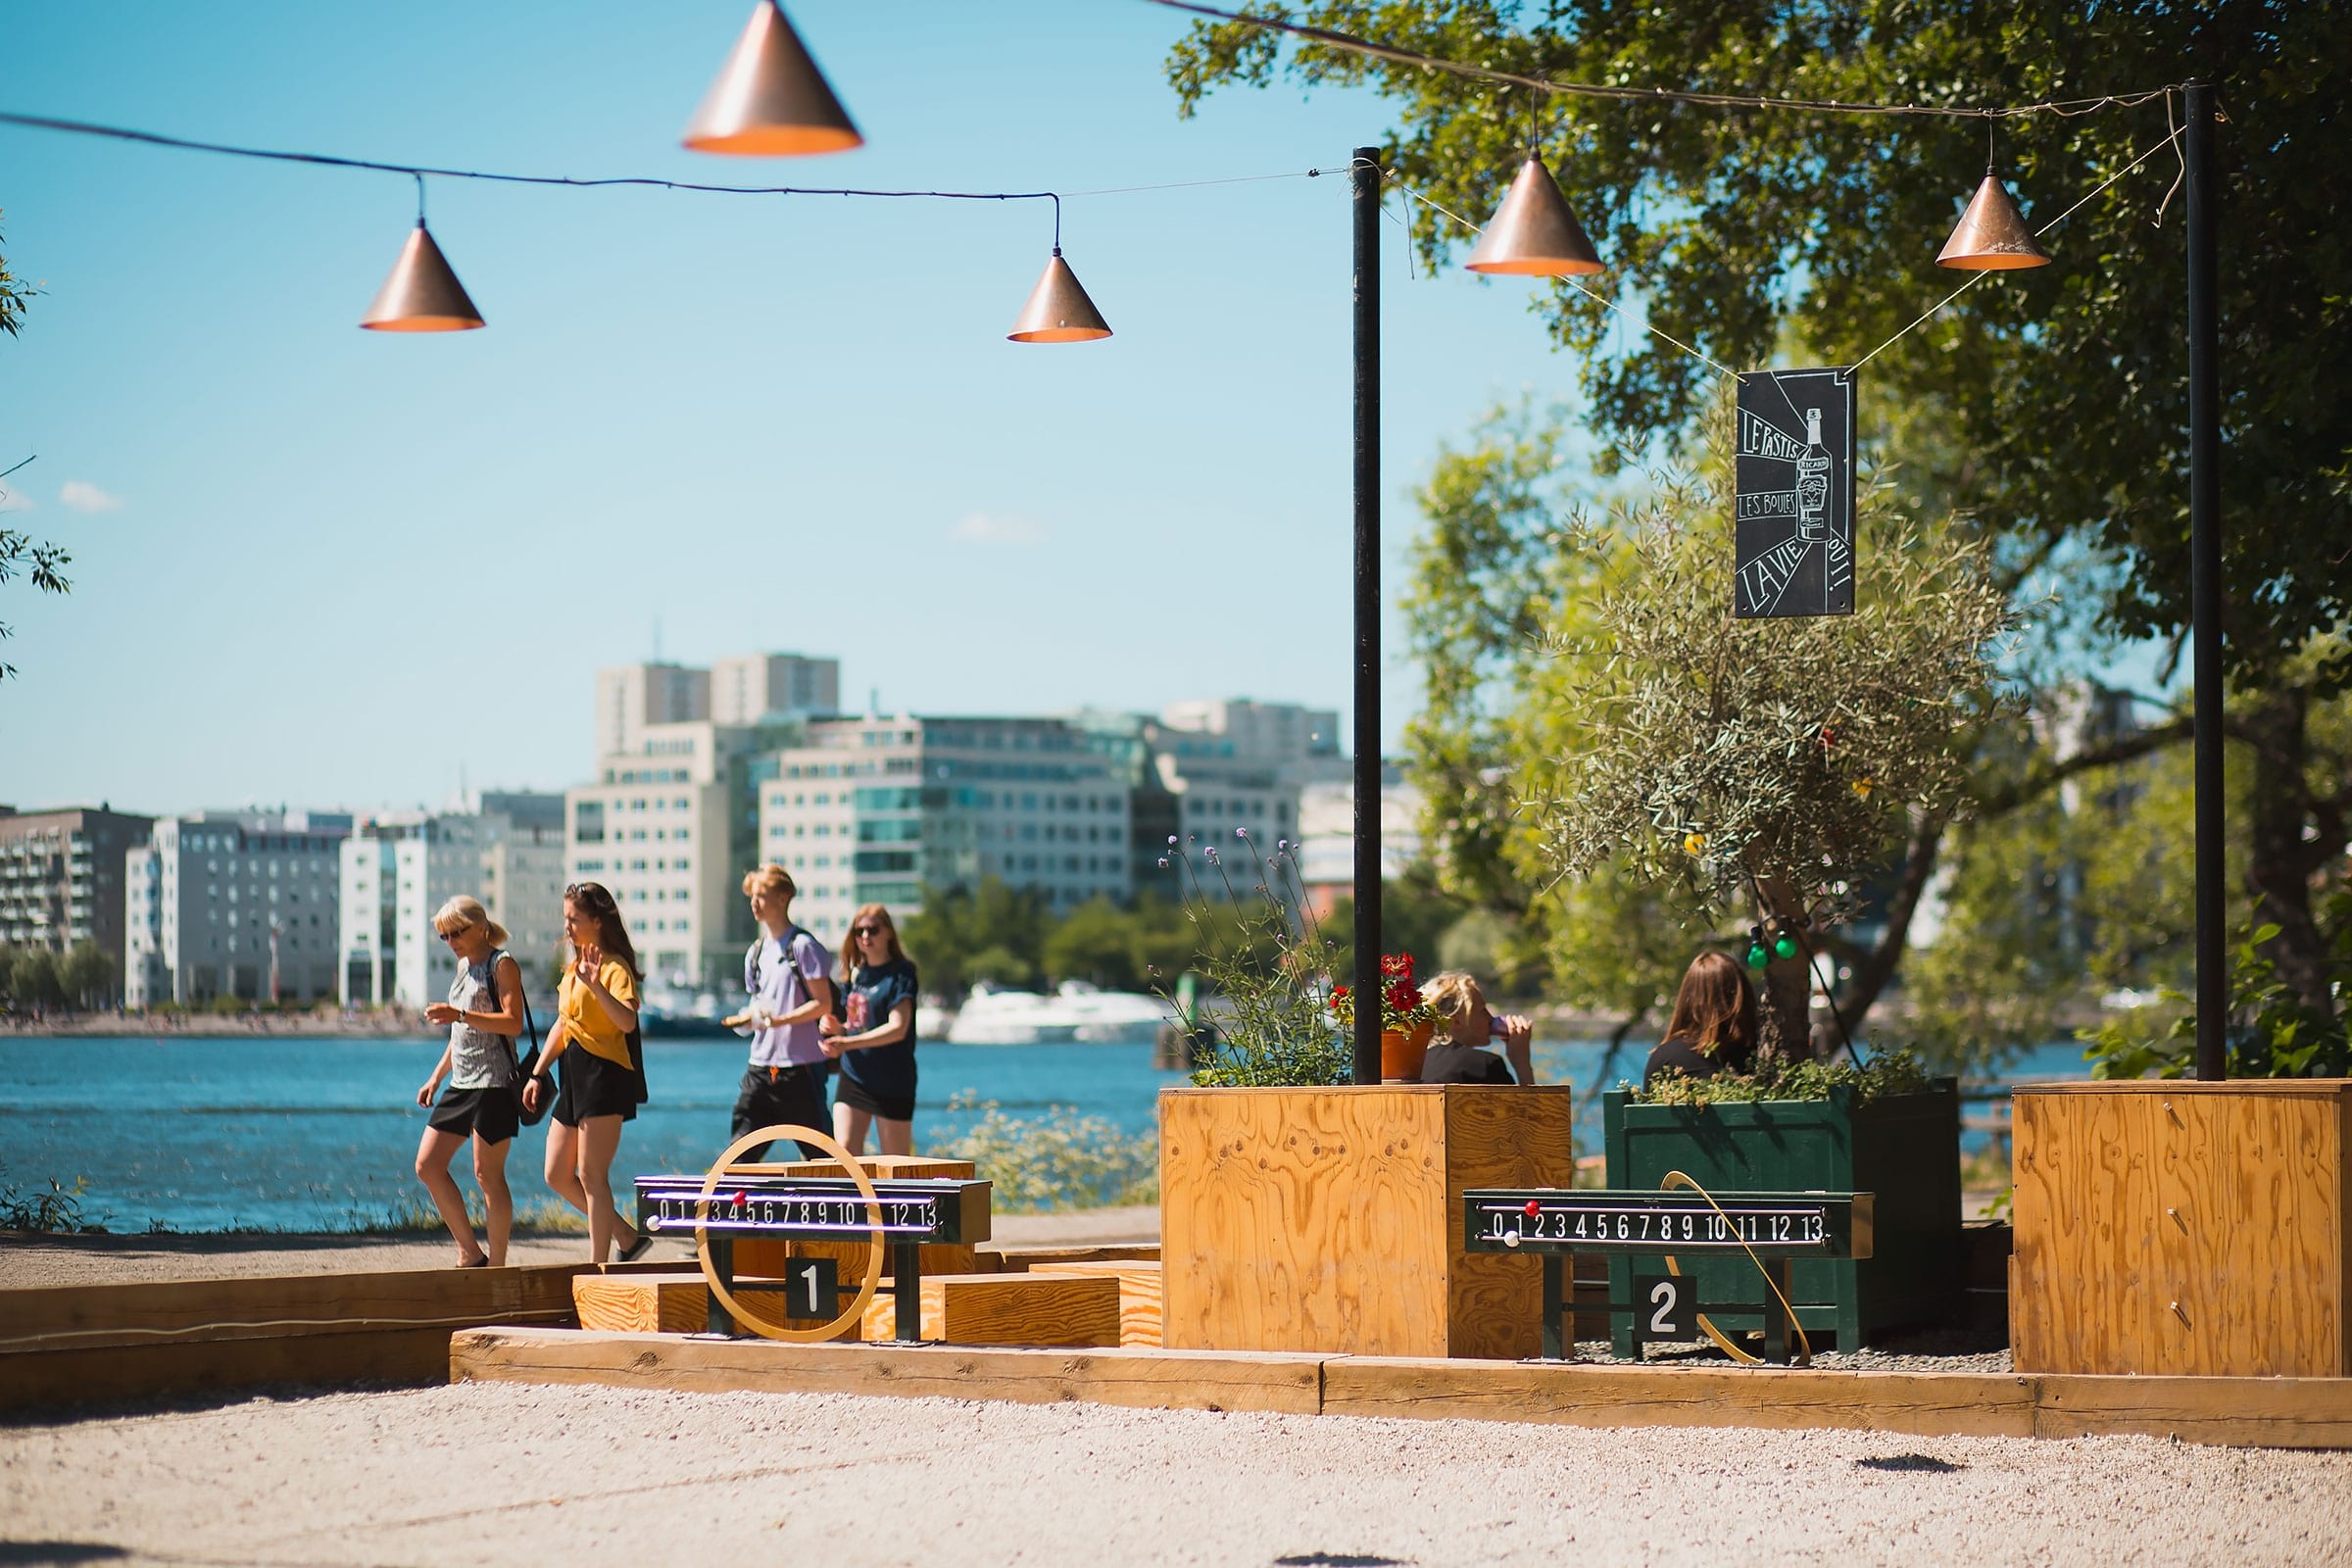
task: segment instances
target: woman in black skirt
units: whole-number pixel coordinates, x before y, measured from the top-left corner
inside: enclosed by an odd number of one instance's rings
[[[590,1261],[604,1263],[612,1247],[619,1246],[621,1261],[635,1260],[652,1243],[619,1217],[609,1179],[624,1121],[631,1120],[644,1097],[642,1070],[632,1052],[641,976],[633,949],[612,894],[603,885],[585,881],[566,888],[564,909],[571,961],[559,989],[558,1012],[533,1072],[561,1064],[547,1146],[545,1175],[551,1190],[589,1219]],[[540,1091],[537,1082],[525,1082],[524,1105],[536,1110]]]
[[[434,931],[449,945],[458,966],[446,1001],[425,1008],[427,1022],[449,1027],[449,1041],[432,1074],[417,1093],[417,1103],[434,1107],[414,1165],[459,1248],[462,1267],[505,1266],[514,1206],[504,1166],[518,1125],[514,1040],[522,1034],[524,1004],[518,964],[503,951],[509,935],[474,898],[462,896],[449,899],[434,915]],[[487,1252],[477,1246],[462,1195],[449,1169],[452,1156],[470,1139],[473,1144],[473,1169],[486,1208]],[[449,1090],[434,1102],[445,1079]]]

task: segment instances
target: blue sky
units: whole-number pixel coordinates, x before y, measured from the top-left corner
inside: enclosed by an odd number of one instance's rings
[[[1349,676],[1349,230],[1345,177],[1292,178],[1069,200],[1064,250],[1117,335],[1098,345],[1013,346],[1003,336],[1050,252],[1046,205],[762,198],[434,182],[431,227],[491,324],[479,333],[401,337],[356,328],[414,218],[406,176],[264,164],[0,126],[0,228],[13,269],[43,286],[18,341],[0,340],[0,466],[38,454],[8,485],[31,506],[10,520],[74,552],[70,599],[5,590],[20,678],[0,687],[0,801],[171,810],[257,801],[367,807],[441,802],[458,784],[563,787],[590,768],[592,670],[653,653],[690,662],[756,648],[839,656],[846,698],[894,710],[1018,712],[1239,694],[1347,708]],[[1369,94],[1233,91],[1181,122],[1161,63],[1185,20],[1135,0],[1015,0],[990,5],[797,0],[791,14],[869,141],[854,154],[787,161],[718,159],[680,150],[677,135],[751,10],[747,2],[359,6],[240,3],[44,7],[12,13],[0,107],[248,144],[502,171],[776,183],[1076,191],[1336,169],[1390,122]],[[1568,397],[1575,367],[1549,350],[1524,283],[1409,275],[1399,226],[1387,226],[1384,456],[1391,599],[1417,520],[1403,492],[1497,399]],[[1392,745],[1418,693],[1393,614],[1384,731]]]

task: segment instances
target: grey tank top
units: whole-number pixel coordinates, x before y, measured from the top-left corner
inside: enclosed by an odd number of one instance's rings
[[[452,1074],[448,1082],[453,1089],[466,1090],[513,1086],[517,1076],[512,1040],[460,1023],[451,1024]],[[492,979],[492,967],[508,955],[494,951],[484,962],[462,966],[452,980],[448,998],[450,1004],[469,1013],[494,1012],[500,1009]]]

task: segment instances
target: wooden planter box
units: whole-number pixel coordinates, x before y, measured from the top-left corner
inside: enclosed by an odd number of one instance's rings
[[[1575,1162],[1567,1087],[1400,1086],[1162,1090],[1159,1098],[1164,1346],[1172,1349],[1286,1350],[1367,1355],[1522,1357],[1541,1351],[1541,1272],[1530,1259],[1464,1252],[1461,1194],[1479,1186],[1571,1186]]]
[[[2015,1363],[2019,1372],[2336,1377],[2352,1375],[2352,1080],[2106,1081],[2017,1088],[2013,1098],[2015,1254],[2010,1297]]]
[[[1884,1326],[1952,1322],[1963,1310],[1965,1264],[1959,1163],[1959,1104],[1956,1081],[1946,1078],[1920,1094],[1886,1097],[1859,1105],[1843,1087],[1821,1101],[1768,1101],[1698,1106],[1641,1104],[1622,1089],[1604,1095],[1604,1133],[1610,1188],[1658,1189],[1668,1171],[1680,1170],[1711,1191],[1851,1191],[1875,1194],[1874,1249],[1869,1259],[1794,1259],[1788,1281],[1798,1322],[1809,1332],[1831,1330],[1839,1349],[1852,1349]],[[1726,1332],[1762,1327],[1761,1312],[1716,1311],[1709,1302],[1759,1303],[1766,1293],[1758,1270],[1744,1255],[1676,1260],[1697,1278],[1699,1306]],[[1634,1263],[1622,1257],[1611,1261],[1611,1297],[1631,1300]],[[1634,1353],[1631,1313],[1612,1314],[1614,1348],[1620,1356]]]

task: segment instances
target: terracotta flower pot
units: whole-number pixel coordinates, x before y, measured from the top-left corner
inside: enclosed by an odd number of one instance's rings
[[[1434,1032],[1434,1024],[1425,1020],[1406,1030],[1384,1030],[1382,1034],[1382,1079],[1384,1083],[1419,1083],[1427,1049]]]

